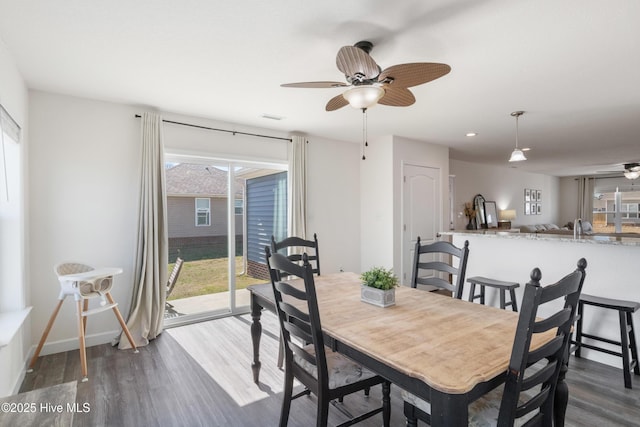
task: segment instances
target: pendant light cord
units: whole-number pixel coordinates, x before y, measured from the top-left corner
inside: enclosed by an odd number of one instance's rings
[[[518,145],[519,129],[519,118],[520,114],[516,115],[516,149],[518,149]]]

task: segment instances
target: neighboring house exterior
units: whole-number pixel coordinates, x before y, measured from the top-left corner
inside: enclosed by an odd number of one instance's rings
[[[269,281],[269,275],[266,266],[264,247],[270,245],[272,235],[279,241],[287,236],[287,172],[280,172],[248,179],[246,183],[247,202],[246,206],[247,220],[247,273],[251,276]]]
[[[204,252],[218,256],[227,256],[228,215],[227,210],[228,178],[227,171],[212,166],[200,164],[181,163],[167,166],[166,175],[169,251],[169,259],[172,263],[179,254],[185,253],[185,248],[215,248]],[[269,245],[272,234],[279,240],[286,236],[287,222],[287,172],[259,169],[237,171],[235,198],[236,255],[246,254],[246,272],[251,276],[268,280],[269,276],[264,258],[264,246]],[[213,255],[204,255],[209,258]]]
[[[169,238],[183,238],[221,236],[226,236],[228,231],[227,210],[228,179],[227,172],[212,166],[197,164],[181,163],[167,168],[166,173],[167,203]],[[244,179],[236,179],[236,190],[235,197],[240,207],[236,216],[236,235],[243,235],[242,207],[244,188]]]

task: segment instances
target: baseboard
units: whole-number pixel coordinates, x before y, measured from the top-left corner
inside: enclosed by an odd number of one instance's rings
[[[48,342],[45,343],[39,356],[64,352],[79,349],[79,341],[77,337],[63,340]],[[114,339],[120,335],[121,331],[119,330],[114,330],[96,334],[86,335],[85,338],[85,346],[90,347],[107,343],[111,343]],[[36,346],[34,344],[29,351],[29,360],[30,360],[35,351]]]
[[[26,368],[29,362],[29,358],[27,358],[16,381],[12,389],[12,395],[15,395],[19,393],[26,374]]]

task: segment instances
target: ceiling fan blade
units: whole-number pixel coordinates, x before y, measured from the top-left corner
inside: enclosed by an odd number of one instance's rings
[[[326,88],[343,87],[348,86],[346,83],[329,81],[317,81],[315,82],[305,82],[293,83],[281,84],[281,87],[308,88]]]
[[[386,79],[391,79],[390,85],[403,87],[406,88],[426,83],[441,77],[449,73],[451,69],[449,65],[438,63],[408,63],[406,64],[400,64],[389,67],[382,71],[378,79],[381,83]]]
[[[330,100],[328,102],[326,106],[326,111],[334,111],[347,105],[348,105],[348,102],[341,94],[334,97]]]
[[[373,79],[380,73],[380,69],[376,63],[370,55],[360,48],[353,46],[344,46],[339,51],[337,55],[336,62],[338,69],[346,75],[351,77],[361,73],[366,79]]]
[[[384,87],[385,93],[383,97],[378,101],[379,104],[391,106],[409,106],[415,103],[416,99],[412,93],[409,89],[401,87],[393,87],[388,85]]]

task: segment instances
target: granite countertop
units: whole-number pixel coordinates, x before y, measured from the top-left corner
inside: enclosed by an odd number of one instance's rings
[[[443,235],[476,235],[491,238],[522,239],[542,241],[551,241],[577,243],[617,245],[630,246],[640,246],[640,234],[636,237],[627,237],[592,235],[584,235],[574,238],[573,235],[553,234],[523,233],[512,230],[502,230],[484,229],[482,230],[453,230],[443,231],[438,234]]]

